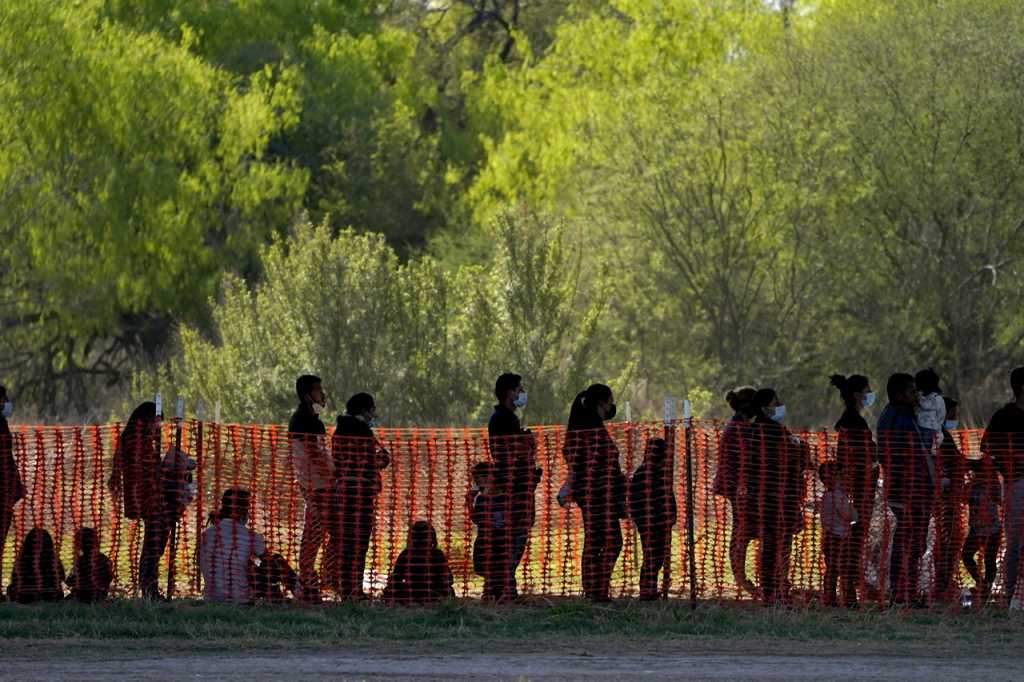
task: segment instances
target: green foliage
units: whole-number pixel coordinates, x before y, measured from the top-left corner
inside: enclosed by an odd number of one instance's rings
[[[581,279],[582,252],[573,246],[567,227],[548,224],[540,218],[504,216],[494,228],[499,254],[487,270],[473,265],[449,272],[429,257],[402,263],[381,236],[344,231],[335,237],[327,225],[298,224],[289,238],[276,241],[262,253],[263,282],[251,289],[237,276],[225,277],[221,301],[213,305],[214,340],[189,326],[181,330],[182,360],[172,368],[174,391],[211,404],[222,402],[224,419],[281,422],[295,405],[294,378],[305,372],[319,373],[332,397],[332,406],[340,412],[347,396],[362,390],[374,393],[387,424],[461,424],[486,418],[495,377],[503,371],[519,371],[537,386],[527,415],[535,421],[561,419],[585,375],[595,347],[597,326],[604,308],[599,285]]]
[[[0,17],[0,158],[1,270],[4,274],[2,344],[6,349],[2,369],[23,396],[50,413],[87,406],[89,378],[116,379],[126,357],[157,345],[152,339],[166,334],[172,319],[201,320],[203,305],[225,267],[248,271],[258,246],[296,210],[306,182],[303,171],[265,158],[268,140],[296,123],[292,73],[261,71],[237,85],[221,71],[153,35],[137,35],[117,25],[100,21],[90,4],[68,5],[34,0],[4,4]]]

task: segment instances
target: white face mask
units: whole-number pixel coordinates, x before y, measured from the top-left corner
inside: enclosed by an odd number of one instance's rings
[[[869,408],[875,404],[876,400],[876,392],[868,392],[864,397],[862,403],[863,407]]]
[[[784,419],[786,415],[786,405],[780,405],[775,408],[773,416],[774,421],[781,423]]]
[[[6,400],[3,405],[2,412],[4,418],[10,418],[13,413],[13,404],[10,400]]]
[[[526,390],[517,394],[514,400],[515,407],[522,409],[527,405],[528,396]]]
[[[372,429],[376,427],[379,423],[376,416],[372,416],[367,419],[366,423],[367,423],[368,427]]]
[[[319,403],[315,402],[312,405],[312,411],[318,416],[323,413],[324,409],[324,405]]]
[[[959,425],[959,420],[946,420],[944,424],[945,430],[952,431],[958,429]]]

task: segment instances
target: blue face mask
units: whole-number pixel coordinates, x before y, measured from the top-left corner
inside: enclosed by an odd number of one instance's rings
[[[514,400],[515,407],[522,409],[527,405],[528,396],[526,390],[517,394]]]
[[[876,392],[868,392],[864,397],[862,403],[863,407],[869,408],[875,404],[876,400]]]
[[[775,408],[773,416],[774,421],[781,423],[784,419],[786,415],[786,405],[780,405]]]
[[[959,427],[959,420],[946,420],[944,424],[945,430],[950,431],[957,430]]]

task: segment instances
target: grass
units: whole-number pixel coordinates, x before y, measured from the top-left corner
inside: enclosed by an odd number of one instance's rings
[[[819,609],[794,611],[704,604],[692,612],[685,603],[643,604],[627,600],[605,606],[570,600],[498,607],[458,601],[431,607],[398,608],[375,605],[331,605],[314,608],[278,607],[247,608],[186,601],[156,605],[124,600],[93,607],[69,603],[28,606],[0,603],[0,658],[46,657],[56,649],[82,657],[237,651],[371,651],[385,653],[463,653],[484,651],[639,652],[669,649],[818,654],[873,651],[882,654],[926,653],[932,656],[1014,656],[1024,631],[1024,617],[1002,611],[847,611]]]

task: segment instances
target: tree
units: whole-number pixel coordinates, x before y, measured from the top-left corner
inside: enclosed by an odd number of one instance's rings
[[[267,140],[295,124],[297,112],[291,72],[261,71],[237,85],[224,73],[154,35],[141,35],[99,20],[94,4],[62,5],[34,0],[4,5],[0,17],[0,169],[0,215],[4,215],[0,269],[4,276],[1,370],[24,398],[48,415],[89,409],[90,389],[119,381],[143,351],[156,352],[175,320],[198,321],[224,266],[250,272],[257,246],[297,208],[305,186],[304,172],[266,159]]]

